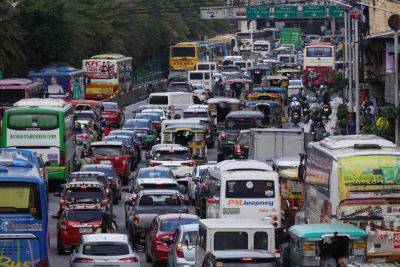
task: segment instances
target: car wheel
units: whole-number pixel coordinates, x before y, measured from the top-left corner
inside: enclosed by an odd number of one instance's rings
[[[60,255],[65,255],[66,253],[65,249],[58,243],[57,244],[57,253]]]

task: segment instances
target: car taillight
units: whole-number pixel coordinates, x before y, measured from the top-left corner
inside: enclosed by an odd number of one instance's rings
[[[192,161],[188,162],[187,162],[180,164],[182,165],[190,167],[193,167],[194,166],[194,162]]]
[[[81,257],[78,257],[74,259],[73,262],[76,263],[91,263],[95,262],[93,259]]]
[[[136,224],[140,223],[139,222],[139,215],[136,213],[133,218],[133,222]]]
[[[66,230],[67,228],[67,223],[63,222],[62,222],[58,225],[59,229]]]
[[[136,257],[128,257],[126,258],[122,258],[117,261],[120,262],[127,263],[132,262],[139,262],[138,258]]]
[[[176,247],[176,256],[179,258],[184,258],[184,255],[182,245],[181,243],[178,243]]]
[[[38,267],[48,267],[49,265],[48,261],[47,260],[43,260],[39,262],[37,266]]]
[[[226,140],[226,136],[225,132],[221,132],[220,135],[220,139],[222,140]]]
[[[163,164],[162,163],[150,162],[149,165],[151,167],[159,166]]]
[[[238,144],[236,146],[236,152],[239,156],[241,153],[241,146],[242,145]]]

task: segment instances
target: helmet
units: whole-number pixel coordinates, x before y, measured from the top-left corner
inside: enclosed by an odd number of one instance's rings
[[[312,113],[318,113],[320,111],[320,107],[317,103],[313,103],[313,105],[312,103],[309,109],[311,114]]]

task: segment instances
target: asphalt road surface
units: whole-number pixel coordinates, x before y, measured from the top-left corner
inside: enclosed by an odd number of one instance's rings
[[[59,198],[54,196],[50,193],[49,200],[49,225],[50,247],[49,254],[50,266],[59,267],[65,267],[69,266],[69,255],[58,255],[56,245],[57,247],[57,233],[56,226],[57,220],[50,217],[57,212],[58,208],[58,204]],[[124,224],[124,207],[123,200],[118,205],[114,205],[113,211],[116,216],[115,220],[118,225],[118,232],[123,233],[127,233]],[[135,110],[138,105],[145,104],[144,101],[130,106],[125,109],[125,113],[126,119],[132,118],[132,111]],[[144,253],[141,251],[137,251],[141,261],[141,266],[152,266],[152,263],[146,263]],[[216,149],[208,149],[208,160],[216,160]],[[190,206],[190,211],[194,214],[194,208]],[[144,160],[138,167],[144,167]],[[123,195],[122,200],[126,198]]]

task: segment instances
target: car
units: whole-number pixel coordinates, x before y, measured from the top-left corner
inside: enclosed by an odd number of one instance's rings
[[[160,116],[160,113],[155,112],[153,113],[147,112],[143,112],[141,113],[137,113],[135,117],[135,119],[145,119],[150,120],[151,123],[153,127],[157,132],[159,135],[161,131],[161,122],[162,120]]]
[[[91,145],[91,155],[94,160],[96,164],[112,164],[115,169],[120,177],[122,178],[123,184],[127,184],[132,168],[131,165],[132,161],[131,158],[131,154],[128,153],[127,149],[124,144],[120,141],[100,141],[98,142],[93,142]]]
[[[144,242],[145,242],[150,225],[155,217],[161,214],[172,214],[176,213],[180,214],[189,213],[188,207],[184,203],[182,194],[176,190],[153,190],[142,190],[138,195],[135,202],[127,202],[131,207],[128,214],[128,231],[131,238],[132,244],[136,247]]]
[[[236,140],[234,152],[234,158],[243,159],[247,159],[249,155],[250,139],[250,130],[241,130]]]
[[[175,179],[171,178],[146,178],[144,179],[134,179],[129,189],[124,190],[127,194],[125,200],[125,226],[128,227],[128,223],[129,213],[132,206],[130,203],[135,203],[139,194],[143,190],[148,190],[152,189],[157,190],[176,190],[180,192],[185,192]]]
[[[146,244],[145,249],[146,261],[149,262],[153,261],[155,263],[163,261],[167,261],[168,257],[169,246],[172,242],[173,235],[178,227],[182,225],[190,224],[194,224],[198,223],[199,218],[195,215],[191,214],[182,214],[169,214],[159,215],[153,219],[149,228],[149,231],[146,237]]]
[[[234,266],[263,266],[274,267],[281,266],[279,262],[274,253],[266,250],[242,250],[237,249],[233,250],[221,250],[209,251],[205,256],[203,262],[198,264],[197,266],[212,267],[227,266],[225,265]]]
[[[177,180],[177,181],[184,180],[185,177],[189,177],[193,172],[194,167],[195,163],[191,156],[190,152],[188,148],[180,145],[174,144],[159,144],[154,147],[146,157],[148,161],[148,166],[152,167],[159,166],[171,168],[172,171]]]
[[[139,153],[141,153],[141,150],[137,150],[135,144],[134,140],[131,136],[123,135],[111,134],[113,135],[109,135],[102,138],[102,141],[120,141],[123,143],[131,157],[131,163],[132,171],[137,167],[138,163],[138,158],[140,157]]]
[[[220,131],[218,138],[217,155],[218,161],[221,161],[225,159],[229,156],[234,154],[235,144],[238,135],[241,130],[246,130],[252,128],[260,128],[264,127],[264,121],[263,123],[264,115],[261,111],[246,111],[233,111],[229,113],[226,117],[225,125],[224,130]]]
[[[69,206],[75,204],[84,204],[88,203],[91,204],[96,203],[94,204],[100,203],[108,212],[112,212],[112,206],[110,202],[111,201],[108,196],[106,190],[104,186],[101,182],[95,181],[75,181],[66,184],[61,192],[55,193],[54,192],[55,196],[60,196],[59,204],[58,215],[61,215],[64,210]]]
[[[132,137],[134,142],[136,152],[137,150],[139,155],[138,162],[138,164],[141,160],[141,153],[142,155],[141,144],[139,138],[134,130],[118,129],[120,130],[114,130],[110,131],[109,136],[116,135],[123,135]]]
[[[98,136],[102,136],[102,131],[101,118],[98,117],[94,111],[90,110],[83,110],[79,111],[75,110],[74,113],[75,121],[76,121],[83,124],[88,124],[89,120],[93,125],[94,129],[97,131],[98,135]]]
[[[108,233],[102,234],[87,234],[82,236],[81,242],[71,255],[70,260],[70,267],[77,267],[112,266],[119,267],[140,267],[140,261],[139,257],[131,247],[128,236],[124,234]]]
[[[111,231],[112,227],[112,219],[111,214],[108,213],[102,208],[100,204],[74,204],[69,206],[58,216],[53,216],[53,218],[58,218],[57,227],[57,250],[58,254],[64,254],[67,252],[72,252],[74,248],[78,245],[82,235],[96,232],[97,230],[105,227],[106,229]]]
[[[126,120],[122,128],[124,130],[135,130],[138,137],[141,143],[142,148],[143,147],[150,148],[155,144],[156,140],[156,135],[154,127],[152,125],[150,120],[146,119],[130,119]]]
[[[189,93],[193,92],[193,88],[191,84],[187,82],[172,82],[168,84],[168,85],[165,89],[166,92],[189,92]]]
[[[171,243],[168,254],[168,266],[195,266],[196,258],[195,250],[196,246],[198,232],[198,228],[199,228],[198,224],[186,224],[184,225],[180,225],[173,235],[172,243]]]
[[[101,114],[105,121],[105,125],[119,128],[124,122],[125,118],[124,114],[122,110],[116,102],[102,102],[104,108],[101,113]]]
[[[112,165],[110,164],[87,164],[89,165],[82,166],[81,171],[101,172],[105,174],[110,185],[110,187],[113,193],[113,204],[118,204],[119,200],[121,200],[122,194],[122,182],[116,171]]]
[[[152,108],[151,107],[149,108],[144,109],[140,112],[143,113],[154,113],[158,114],[161,119],[161,120],[165,120],[166,119],[166,115],[163,109],[161,108],[154,108],[156,107]]]
[[[77,124],[75,128],[76,143],[78,150],[77,148],[77,153],[80,153],[81,158],[82,158],[88,155],[90,147],[91,142],[97,141],[98,137],[98,134],[94,129],[91,123],[86,124],[78,123]]]
[[[140,105],[136,108],[137,109],[132,111],[133,116],[134,116],[138,113],[141,113],[143,110],[148,109],[163,109],[162,106],[150,104],[143,104],[145,105]]]
[[[173,179],[175,178],[170,168],[164,167],[142,167],[144,168],[140,168],[136,174],[134,180],[139,179],[145,179],[164,178],[168,178]]]
[[[195,194],[197,185],[201,182],[201,178],[205,170],[213,167],[216,164],[211,164],[209,163],[207,164],[196,166],[190,179],[188,179],[188,184],[187,188],[188,192],[188,197],[194,204],[195,200]]]

